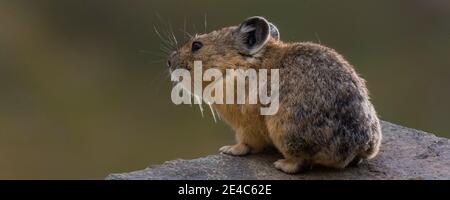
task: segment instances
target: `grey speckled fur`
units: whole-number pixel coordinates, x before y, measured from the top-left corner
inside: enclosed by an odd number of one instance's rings
[[[280,124],[284,133],[284,140],[287,150],[295,155],[315,160],[315,155],[324,158],[318,158],[322,162],[334,163],[338,167],[345,167],[354,159],[364,159],[372,157],[378,150],[381,140],[381,131],[380,124],[373,106],[370,102],[364,80],[358,77],[351,65],[332,49],[311,43],[298,43],[289,48],[280,65],[280,109],[277,115],[267,117],[267,120]]]

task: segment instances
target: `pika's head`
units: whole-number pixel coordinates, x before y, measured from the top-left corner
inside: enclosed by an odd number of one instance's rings
[[[168,67],[173,70],[182,68],[193,71],[194,65],[194,61],[202,61],[203,70],[214,68],[221,70],[237,67],[256,67],[258,59],[264,51],[267,45],[271,41],[275,41],[279,40],[280,36],[278,29],[271,23],[262,17],[250,17],[237,26],[226,27],[206,34],[197,35],[188,40],[180,49],[171,53],[167,62]]]

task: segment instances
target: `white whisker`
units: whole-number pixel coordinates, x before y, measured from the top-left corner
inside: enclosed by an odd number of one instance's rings
[[[320,44],[322,44],[321,40],[317,32],[315,32],[315,36],[319,43]]]
[[[201,112],[202,117],[204,117],[203,110],[202,101],[200,97],[194,94],[193,93],[194,97],[194,101],[196,101],[198,103],[199,107],[199,108]]]
[[[206,34],[207,30],[207,15],[205,12],[204,19],[204,31]]]
[[[207,103],[209,107],[213,117],[215,123],[217,123],[217,121],[214,109],[213,108],[211,103]]]
[[[174,48],[173,44],[167,39],[163,37],[156,27],[157,26],[154,26],[154,30],[157,35],[164,43],[165,44],[169,45],[170,48]]]

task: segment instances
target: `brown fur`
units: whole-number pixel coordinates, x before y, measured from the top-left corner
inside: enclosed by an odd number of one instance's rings
[[[295,173],[316,164],[338,168],[344,168],[354,160],[373,158],[377,153],[380,145],[381,137],[380,125],[375,111],[369,100],[368,93],[364,80],[358,76],[352,66],[340,55],[332,49],[313,43],[286,43],[271,37],[257,53],[250,55],[244,55],[239,37],[238,26],[225,28],[191,38],[180,50],[173,53],[170,58],[170,69],[180,68],[193,69],[193,60],[202,60],[204,69],[215,68],[223,71],[228,68],[273,68],[280,69],[280,107],[277,114],[270,116],[260,115],[260,105],[232,105],[222,104],[213,106],[220,114],[222,119],[232,127],[236,134],[237,145],[221,147],[220,152],[235,155],[244,155],[248,153],[256,153],[271,145],[275,146],[285,158],[274,163],[275,167],[287,173]],[[203,43],[203,47],[197,52],[191,52],[191,46],[193,41],[199,41]]]

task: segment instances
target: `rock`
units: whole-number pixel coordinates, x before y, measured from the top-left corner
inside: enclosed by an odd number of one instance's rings
[[[241,157],[237,157],[226,155],[212,155],[205,157],[192,160],[184,160],[180,159],[166,162],[161,165],[152,166],[146,169],[129,173],[113,174],[109,175],[106,179],[114,180],[135,179],[252,179],[272,179],[293,180],[316,179],[450,179],[450,144],[449,139],[441,138],[437,137],[432,134],[400,126],[387,122],[382,122],[383,132],[383,145],[377,157],[372,160],[366,161],[355,167],[352,167],[342,170],[331,169],[322,167],[317,167],[310,171],[302,174],[290,175],[280,172],[273,167],[273,162],[282,157],[276,153],[266,153]]]

